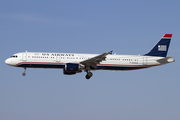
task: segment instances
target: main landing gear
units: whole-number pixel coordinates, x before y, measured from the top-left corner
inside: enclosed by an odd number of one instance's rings
[[[87,76],[86,74],[85,78],[86,76],[86,79],[90,79],[93,75],[91,71],[90,73],[90,67],[86,67]]]
[[[92,72],[87,72],[87,73],[86,77],[85,75],[86,79],[90,79],[92,76],[93,75]]]
[[[24,72],[22,74],[24,77],[26,75],[25,71],[26,73],[26,68],[24,68]]]

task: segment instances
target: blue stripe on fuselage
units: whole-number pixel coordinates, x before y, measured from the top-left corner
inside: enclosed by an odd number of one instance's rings
[[[96,69],[92,68],[90,69],[95,70],[133,70],[147,68],[146,66],[104,66],[100,65],[102,66],[97,66],[97,68]],[[65,68],[65,64],[33,64],[27,63],[24,63],[17,65],[17,67],[21,67],[34,68],[61,68],[59,69],[64,68]]]

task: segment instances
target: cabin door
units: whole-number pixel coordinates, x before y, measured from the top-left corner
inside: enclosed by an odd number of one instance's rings
[[[27,53],[22,53],[22,61],[27,61]]]

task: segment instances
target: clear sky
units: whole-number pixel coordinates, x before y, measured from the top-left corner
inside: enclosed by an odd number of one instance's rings
[[[180,65],[179,61],[180,57],[180,40],[180,0],[98,0],[42,0],[15,0],[0,0],[0,49],[1,53],[0,62],[0,119],[3,120],[180,120],[180,80],[179,76],[180,72]],[[22,76],[23,69],[8,66],[3,61],[15,53],[26,51],[37,52],[59,52],[82,53],[97,53],[99,54],[113,50],[117,54],[130,54],[135,55],[147,53],[154,45],[165,33],[173,34],[172,40],[168,54],[168,56],[174,56],[176,62],[161,66],[152,68],[133,71],[93,71],[93,77],[89,80],[85,79],[85,72],[70,76],[63,75],[62,69],[27,69],[27,73],[25,77]]]

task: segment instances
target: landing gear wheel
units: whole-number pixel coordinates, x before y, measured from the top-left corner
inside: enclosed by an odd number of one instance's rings
[[[86,79],[90,79],[92,76],[93,75],[92,72],[88,72],[86,76]]]
[[[86,77],[85,75],[86,79],[90,79],[90,78],[87,74]]]
[[[26,75],[25,71],[26,73],[26,68],[25,66],[24,71],[22,74],[24,77]]]
[[[92,72],[88,72],[87,74],[89,77],[93,77],[91,76],[93,75]]]
[[[27,73],[22,73],[23,76],[27,75],[25,74]]]

